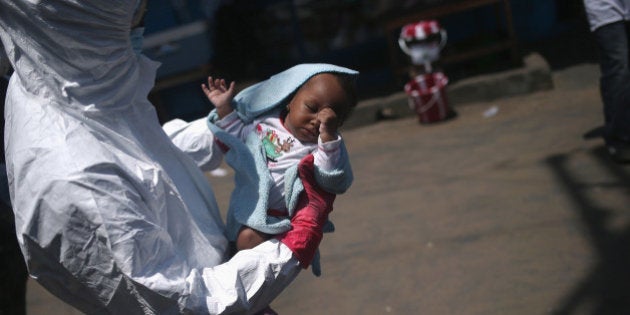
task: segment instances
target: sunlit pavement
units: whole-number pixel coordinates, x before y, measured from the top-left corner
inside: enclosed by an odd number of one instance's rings
[[[317,279],[307,269],[271,306],[281,314],[622,314],[630,313],[630,259],[627,253],[630,243],[629,212],[630,166],[615,165],[606,156],[600,139],[584,140],[582,135],[602,124],[602,110],[598,90],[598,67],[594,64],[582,64],[552,73],[555,89],[487,102],[479,102],[456,107],[456,119],[431,125],[420,125],[413,116],[378,122],[343,132],[355,172],[355,182],[348,193],[338,197],[331,218],[338,230],[325,236],[321,247],[323,275]],[[66,314],[79,313],[46,292],[33,281],[28,282],[28,314]],[[227,204],[232,180],[229,173],[224,177],[209,176],[222,206]]]

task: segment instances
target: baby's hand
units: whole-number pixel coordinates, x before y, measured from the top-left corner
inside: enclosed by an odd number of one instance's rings
[[[228,88],[224,79],[213,79],[210,75],[207,80],[208,84],[207,85],[202,83],[201,87],[204,93],[208,99],[213,103],[216,108],[219,119],[220,119],[231,113],[233,110],[231,106],[231,102],[234,96],[234,89],[235,83],[231,82]]]
[[[339,126],[339,120],[335,112],[331,108],[327,107],[320,110],[317,117],[320,123],[319,128],[320,135],[322,142],[326,142],[338,139],[337,138],[337,130]]]

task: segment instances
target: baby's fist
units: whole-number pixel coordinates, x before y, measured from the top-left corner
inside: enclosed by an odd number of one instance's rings
[[[323,142],[331,141],[337,139],[337,130],[339,126],[339,120],[337,115],[331,108],[327,107],[320,110],[317,117],[320,124],[319,128],[320,136]]]

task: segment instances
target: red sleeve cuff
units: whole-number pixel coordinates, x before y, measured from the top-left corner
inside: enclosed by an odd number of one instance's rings
[[[300,162],[298,168],[298,172],[305,190],[300,194],[295,213],[291,221],[292,229],[284,234],[278,236],[279,240],[291,249],[303,268],[307,268],[311,262],[322,239],[323,235],[323,228],[328,218],[328,214],[332,211],[335,195],[327,192],[317,186],[314,177],[313,155],[309,155]]]
[[[289,247],[299,261],[302,268],[307,268],[311,262],[320,243],[323,237],[322,226],[324,225],[319,223],[311,217],[311,214],[305,214],[309,210],[301,209],[296,215],[292,221],[292,229],[289,231],[279,236],[278,239],[288,247]]]

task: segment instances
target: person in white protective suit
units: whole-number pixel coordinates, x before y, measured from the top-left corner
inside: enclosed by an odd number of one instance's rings
[[[7,90],[5,144],[10,193],[15,213],[17,236],[31,276],[58,297],[86,313],[147,314],[193,313],[198,314],[249,314],[263,308],[287,286],[310,260],[322,237],[321,231],[335,196],[312,187],[312,164],[301,164],[299,171],[307,193],[301,197],[289,232],[226,260],[226,242],[224,228],[213,193],[207,181],[192,159],[176,148],[160,126],[155,111],[146,98],[154,82],[157,64],[133,53],[129,40],[130,23],[138,1],[64,0],[47,1],[27,0],[0,0],[0,37],[14,70]]]

